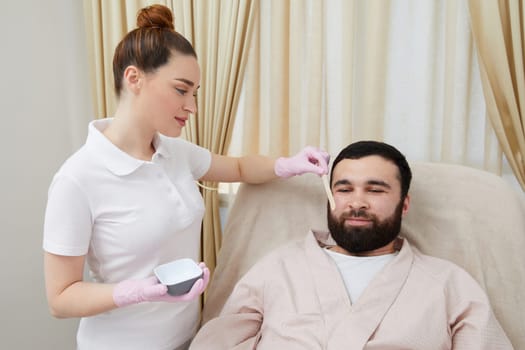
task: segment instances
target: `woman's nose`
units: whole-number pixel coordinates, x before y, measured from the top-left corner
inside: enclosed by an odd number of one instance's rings
[[[190,100],[184,105],[183,109],[187,111],[192,114],[195,114],[197,111],[196,97],[192,96]]]

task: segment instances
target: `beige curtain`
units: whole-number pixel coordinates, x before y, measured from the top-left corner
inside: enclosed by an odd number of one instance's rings
[[[388,33],[386,26],[390,1],[342,1],[340,9],[346,19],[338,44],[346,46],[339,57],[327,57],[326,24],[326,2],[311,0],[300,1],[260,0],[260,20],[255,32],[249,60],[243,108],[242,132],[243,138],[242,145],[231,153],[254,153],[279,155],[295,153],[307,144],[326,147],[324,140],[331,138],[331,133],[346,134],[355,127],[350,116],[356,107],[353,102],[357,101],[362,118],[358,130],[363,137],[381,136],[384,90],[383,81]],[[330,89],[326,66],[331,64],[331,58],[343,62],[337,74],[344,77],[340,87],[348,93],[343,96],[329,93]],[[342,123],[336,128],[328,125],[324,117],[330,112],[327,108],[333,99],[342,104],[339,117]],[[367,41],[355,35],[358,26],[367,33]],[[358,95],[352,94],[356,80],[362,82]],[[364,54],[358,57],[353,53],[354,47]]]
[[[525,8],[521,0],[470,0],[469,5],[473,34],[477,45],[482,79],[488,114],[498,137],[501,146],[515,175],[523,190],[525,190],[525,75]]]
[[[508,170],[492,126],[487,118],[466,0],[453,0],[416,2],[408,0],[387,1],[383,0],[334,0],[322,2],[314,0],[291,1],[258,0],[260,9],[249,58],[235,135],[242,135],[241,139],[233,139],[229,154],[259,153],[273,155],[292,154],[308,144],[323,147],[334,155],[349,142],[360,139],[377,139],[395,144],[412,160],[457,163],[487,170],[499,174]]]
[[[249,0],[212,1],[204,0],[184,0],[174,2],[175,13],[184,13],[183,33],[194,42],[202,72],[201,85],[198,94],[198,111],[196,117],[191,120],[185,131],[188,139],[218,154],[227,154],[237,110],[250,39],[249,38],[255,24],[256,2]],[[220,248],[222,235],[219,211],[219,196],[218,191],[203,189],[203,195],[206,207],[206,212],[203,223],[202,252],[203,259],[212,272],[215,268],[216,258]],[[216,183],[203,183],[207,188],[218,188]]]

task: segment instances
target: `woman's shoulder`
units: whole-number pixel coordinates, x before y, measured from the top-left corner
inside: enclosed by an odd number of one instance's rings
[[[91,165],[92,161],[88,151],[84,145],[77,150],[73,153],[69,155],[59,168],[56,174],[71,175],[76,175],[82,174],[85,169],[87,165]]]
[[[180,137],[170,137],[159,134],[158,138],[162,153],[162,151],[166,152],[173,156],[178,156],[191,155],[197,152],[204,152],[208,153],[208,150],[190,141]]]

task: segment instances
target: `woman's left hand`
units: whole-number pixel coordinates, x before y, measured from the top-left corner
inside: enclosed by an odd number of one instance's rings
[[[163,295],[154,298],[149,301],[179,302],[180,301],[189,301],[193,300],[202,294],[206,288],[209,282],[210,275],[210,271],[202,261],[199,265],[203,272],[203,276],[194,283],[191,289],[188,293],[181,295],[177,296],[173,296],[167,293]]]
[[[113,291],[113,299],[116,306],[120,307],[145,302],[176,302],[189,301],[193,300],[202,294],[208,284],[210,276],[210,271],[202,261],[199,265],[203,272],[202,278],[198,279],[193,285],[190,291],[185,294],[177,296],[173,296],[167,293],[168,289],[166,285],[161,284],[157,279],[157,277],[153,276],[144,279],[136,280],[125,280],[116,285]]]

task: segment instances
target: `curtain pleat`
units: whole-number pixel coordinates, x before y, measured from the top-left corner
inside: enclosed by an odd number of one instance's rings
[[[258,0],[259,10],[245,75],[246,79],[237,124],[242,140],[235,142],[228,153],[235,155],[260,153],[274,156],[292,154],[308,144],[321,147],[334,154],[353,140],[373,139],[392,143],[402,150],[410,160],[455,163],[485,169],[501,175],[506,165],[493,128],[487,118],[476,52],[470,26],[467,0],[454,0],[417,2],[406,0],[386,1],[332,0],[326,3],[312,0],[294,1]]]
[[[516,0],[488,0],[484,1],[470,0],[469,5],[473,33],[477,46],[487,111],[501,146],[514,173],[523,190],[525,190],[525,85],[525,25],[524,21],[525,11],[522,1]]]
[[[201,86],[197,98],[198,111],[185,130],[187,139],[217,154],[227,154],[232,135],[244,74],[251,34],[253,30],[257,2],[249,0],[236,0],[228,1],[186,0],[176,2],[176,8],[184,13],[183,34],[193,41],[201,68]],[[217,255],[220,249],[222,234],[219,210],[219,192],[205,188],[217,188],[217,183],[204,182],[203,196],[206,207],[206,213],[203,220],[202,241],[202,258],[212,273],[215,267]]]

